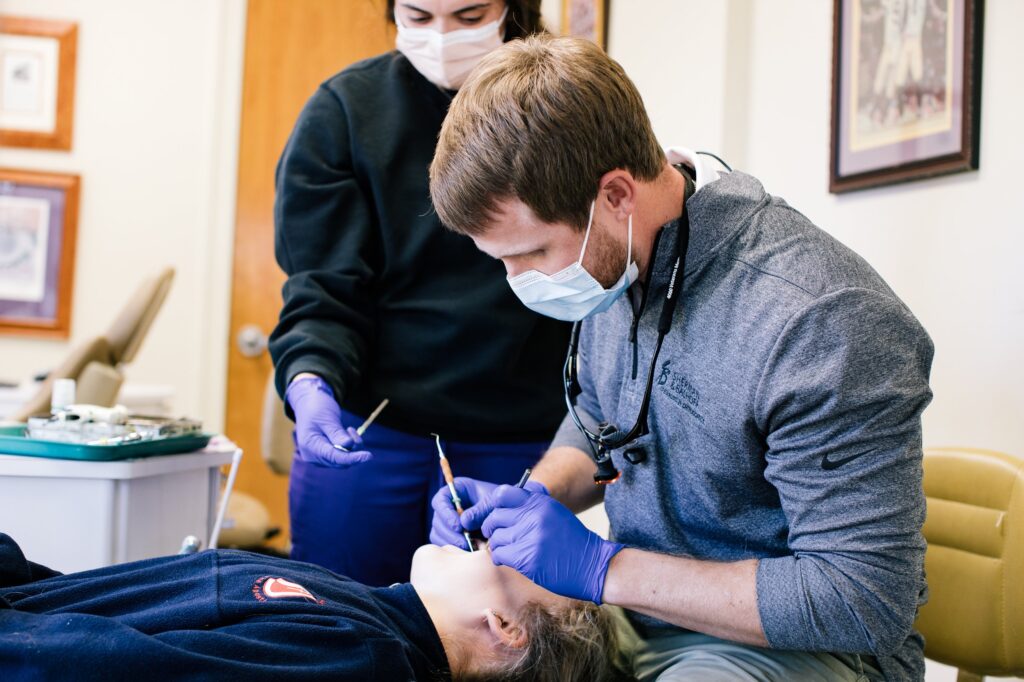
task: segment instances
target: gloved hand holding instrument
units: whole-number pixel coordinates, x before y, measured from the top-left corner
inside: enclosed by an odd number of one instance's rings
[[[330,386],[320,377],[312,374],[299,374],[288,386],[285,397],[295,416],[296,457],[302,460],[336,468],[344,468],[369,461],[374,456],[368,451],[362,449],[362,433],[386,405],[386,399],[359,428],[345,427],[342,422],[341,411]]]
[[[489,538],[491,555],[495,564],[512,567],[540,586],[550,591],[567,597],[601,603],[604,585],[610,562],[623,545],[605,540],[585,527],[572,511],[550,496],[541,484],[539,491],[504,485],[494,488],[483,502],[466,510],[461,518],[462,526],[468,530],[481,529],[485,537]]]
[[[449,488],[445,487],[438,490],[431,502],[434,514],[430,535],[431,543],[438,546],[451,545],[461,548],[466,548],[467,542],[463,534],[471,529],[464,527],[454,506]],[[465,513],[475,506],[484,502],[499,485],[494,483],[466,477],[455,477],[452,483]],[[525,490],[546,492],[546,488],[538,482],[530,481],[525,483]]]

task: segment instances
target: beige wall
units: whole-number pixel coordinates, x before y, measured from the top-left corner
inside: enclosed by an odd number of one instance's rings
[[[200,417],[215,429],[222,424],[235,182],[244,25],[244,0],[2,0],[4,14],[68,19],[79,22],[74,146],[70,153],[0,149],[0,166],[81,173],[82,185],[71,343],[102,332],[135,283],[165,264],[177,267],[177,277],[168,300],[128,374],[130,381],[174,386],[176,410]],[[20,379],[56,363],[69,350],[69,343],[0,336],[0,379]]]

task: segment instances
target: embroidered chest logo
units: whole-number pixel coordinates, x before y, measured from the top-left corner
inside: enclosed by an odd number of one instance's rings
[[[699,411],[701,397],[699,392],[682,374],[673,371],[670,366],[673,360],[667,360],[662,363],[659,375],[656,380],[657,385],[662,387],[667,397],[703,424],[705,420]]]
[[[305,599],[318,604],[325,604],[324,600],[317,598],[301,585],[279,577],[264,576],[255,581],[252,588],[252,594],[258,601],[265,602],[272,599],[295,598]]]

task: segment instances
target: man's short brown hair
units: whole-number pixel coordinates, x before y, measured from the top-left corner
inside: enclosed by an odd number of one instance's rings
[[[666,158],[655,136],[638,90],[619,65],[594,44],[581,39],[552,37],[543,34],[509,42],[484,58],[453,101],[441,131],[430,173],[430,189],[433,203],[443,223],[459,234],[480,235],[494,218],[499,200],[518,198],[546,223],[562,222],[583,230],[601,177],[610,170],[625,169],[640,181],[653,181],[663,169]]]

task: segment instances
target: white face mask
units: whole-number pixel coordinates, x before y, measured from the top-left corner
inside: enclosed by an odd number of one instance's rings
[[[565,321],[577,321],[606,310],[638,279],[638,266],[632,259],[632,214],[628,220],[628,244],[625,270],[617,282],[610,289],[605,289],[582,265],[583,260],[592,225],[595,204],[592,204],[586,234],[579,259],[554,275],[547,275],[535,270],[528,271],[507,279],[512,290],[527,307],[543,315]]]
[[[446,89],[457,89],[462,86],[471,71],[483,57],[503,44],[503,24],[508,12],[508,6],[498,20],[477,28],[456,30],[444,33],[428,28],[412,28],[404,26],[396,17],[397,36],[396,49],[406,56],[414,67],[428,80]]]

